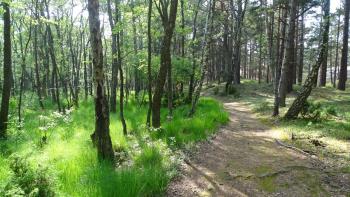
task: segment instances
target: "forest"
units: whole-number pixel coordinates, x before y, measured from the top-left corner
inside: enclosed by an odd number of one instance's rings
[[[350,0],[0,0],[0,197],[51,197],[55,196],[72,197],[146,197],[161,196],[178,197],[284,196],[350,196],[350,92],[348,59]]]

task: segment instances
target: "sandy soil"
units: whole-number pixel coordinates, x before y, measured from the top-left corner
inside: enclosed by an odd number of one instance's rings
[[[248,107],[239,102],[232,102],[229,100],[221,98],[225,108],[230,114],[230,120],[228,124],[222,127],[212,139],[201,143],[187,156],[181,167],[181,171],[180,176],[176,177],[170,184],[167,190],[167,196],[181,196],[185,197],[202,196],[293,196],[297,197],[304,196],[350,196],[350,175],[327,168],[318,158],[292,150],[277,144],[275,140],[279,136],[271,128],[261,123]]]

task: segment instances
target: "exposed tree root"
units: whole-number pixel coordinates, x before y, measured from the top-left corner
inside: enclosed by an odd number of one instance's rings
[[[293,150],[307,156],[316,156],[314,155],[313,155],[303,150],[290,145],[284,143],[279,140],[275,139],[275,142],[279,145],[286,148]]]

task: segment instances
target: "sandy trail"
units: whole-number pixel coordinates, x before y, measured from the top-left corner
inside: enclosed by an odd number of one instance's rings
[[[275,132],[265,125],[261,123],[251,110],[245,105],[239,102],[232,102],[229,100],[220,98],[225,108],[230,114],[230,120],[228,124],[222,127],[214,137],[210,140],[199,144],[195,151],[189,156],[181,166],[181,175],[171,182],[167,191],[167,196],[182,196],[186,197],[201,196],[346,196],[350,195],[350,191],[345,191],[350,188],[350,180],[348,175],[327,172],[318,160],[286,148],[275,143]]]

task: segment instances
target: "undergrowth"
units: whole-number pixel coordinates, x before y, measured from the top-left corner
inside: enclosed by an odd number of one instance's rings
[[[186,117],[191,106],[181,105],[175,109],[172,121],[166,121],[167,109],[161,109],[163,128],[150,132],[145,125],[147,110],[147,105],[141,105],[133,100],[129,100],[125,107],[125,118],[127,122],[129,136],[123,136],[119,114],[110,114],[110,132],[114,149],[119,162],[114,167],[107,163],[98,162],[96,151],[90,140],[90,135],[94,129],[94,108],[92,100],[81,102],[79,108],[68,112],[64,115],[51,110],[56,106],[46,103],[47,110],[37,110],[39,106],[27,104],[24,116],[24,121],[19,130],[16,118],[11,118],[8,140],[0,142],[0,195],[14,196],[14,194],[40,196],[39,192],[46,192],[43,196],[116,196],[120,197],[141,196],[153,196],[162,194],[171,178],[176,174],[176,167],[179,161],[178,151],[180,147],[206,138],[215,131],[218,126],[228,121],[228,115],[217,101],[209,98],[201,98],[198,106],[197,113],[191,118]],[[15,100],[11,112],[14,117],[16,107]],[[14,169],[13,162],[17,163]]]

